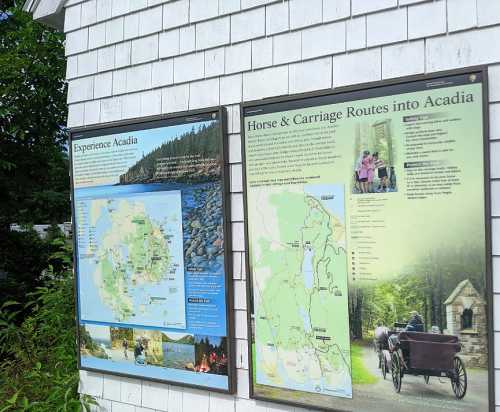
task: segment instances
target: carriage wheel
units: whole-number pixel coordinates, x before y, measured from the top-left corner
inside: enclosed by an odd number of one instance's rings
[[[453,361],[454,371],[454,375],[451,379],[452,388],[455,395],[457,399],[461,399],[465,396],[467,388],[467,376],[466,372],[465,367],[462,361],[459,357],[454,357]]]
[[[430,376],[428,375],[424,375],[424,380],[426,384],[430,384],[429,383]]]
[[[386,379],[387,369],[386,361],[385,358],[382,358],[381,361],[381,370],[384,381]]]
[[[392,379],[395,391],[399,393],[401,389],[401,384],[402,376],[399,357],[396,351],[392,355],[392,364],[391,369]]]

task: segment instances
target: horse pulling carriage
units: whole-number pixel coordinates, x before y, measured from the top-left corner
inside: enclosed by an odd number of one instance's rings
[[[384,339],[378,339],[374,345],[379,357],[379,364],[384,380],[389,370],[391,375],[395,391],[400,392],[404,375],[421,375],[428,385],[430,376],[450,378],[452,389],[457,399],[461,399],[465,396],[467,388],[467,374],[463,361],[456,355],[462,349],[457,336],[432,333],[403,331],[388,331]]]

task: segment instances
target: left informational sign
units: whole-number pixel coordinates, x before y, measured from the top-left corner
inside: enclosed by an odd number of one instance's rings
[[[184,116],[120,126],[72,132],[71,154],[76,277],[79,335],[79,368],[230,392],[234,391],[231,324],[229,256],[226,216],[230,216],[226,199],[225,147],[222,110],[189,113]]]

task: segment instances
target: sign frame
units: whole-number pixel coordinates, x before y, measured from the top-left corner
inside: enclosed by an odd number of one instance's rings
[[[88,126],[69,128],[69,137],[68,141],[69,149],[70,183],[73,241],[73,261],[75,314],[77,345],[77,366],[79,370],[166,384],[227,394],[234,394],[236,390],[236,357],[234,339],[233,265],[232,253],[230,183],[229,148],[227,126],[227,111],[223,106],[193,110],[117,121]],[[71,149],[73,141],[97,136],[172,126],[189,123],[200,119],[216,113],[220,123],[218,138],[221,150],[220,163],[221,170],[224,249],[224,275],[225,294],[228,364],[228,389],[224,389],[155,378],[86,367],[81,364],[80,339],[80,323],[78,283],[78,269],[76,229],[72,151]]]
[[[492,246],[490,167],[489,110],[488,65],[477,65],[462,68],[393,78],[322,90],[247,101],[240,103],[241,144],[244,220],[245,251],[247,322],[249,385],[249,394],[252,399],[282,404],[294,407],[304,407],[314,410],[325,410],[331,412],[345,412],[345,409],[332,408],[273,398],[255,394],[253,378],[254,374],[252,348],[253,339],[251,322],[253,285],[252,272],[249,255],[249,243],[246,162],[246,139],[245,114],[248,110],[273,105],[283,105],[282,112],[299,108],[305,108],[313,106],[321,106],[322,104],[312,104],[308,106],[300,103],[310,99],[338,96],[351,92],[358,93],[361,97],[348,101],[361,101],[370,97],[364,95],[368,91],[389,86],[395,86],[431,80],[437,80],[456,75],[480,73],[482,77],[482,106],[484,187],[485,257],[485,272],[486,300],[488,359],[488,412],[495,412],[495,368],[494,363],[495,355],[493,317],[493,280],[492,265],[493,261]],[[275,113],[281,110],[272,110],[265,113]],[[325,104],[335,104],[340,102],[326,102]],[[294,107],[289,106],[294,103],[298,105]]]

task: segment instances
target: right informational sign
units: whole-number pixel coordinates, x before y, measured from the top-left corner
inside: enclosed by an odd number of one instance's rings
[[[486,229],[486,173],[484,95],[485,71],[474,71],[376,86],[339,93],[243,105],[244,144],[249,283],[249,349],[251,361],[251,391],[252,397],[323,409],[355,411],[489,411],[491,394],[489,304],[491,289],[489,274],[489,233]]]

